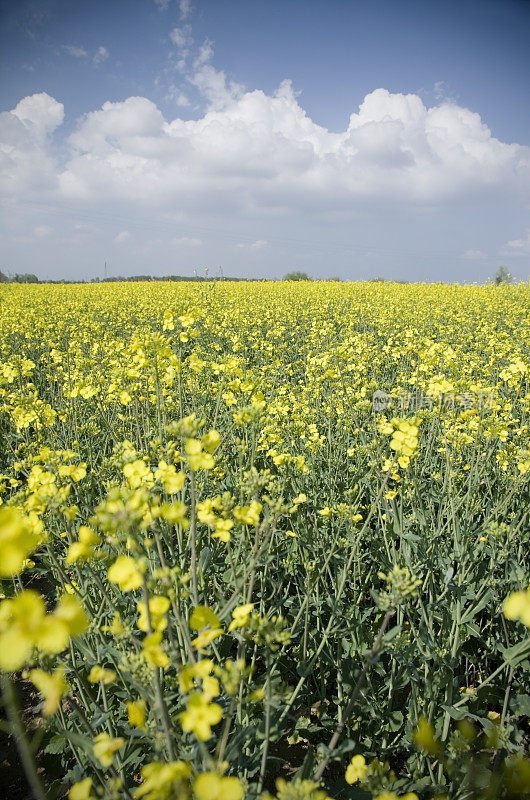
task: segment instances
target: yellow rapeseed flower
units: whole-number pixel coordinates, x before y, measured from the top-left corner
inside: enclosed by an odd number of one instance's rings
[[[46,717],[55,713],[59,707],[61,698],[69,691],[69,686],[64,677],[65,670],[64,667],[60,667],[51,674],[41,669],[34,669],[30,671],[29,676],[30,680],[36,687],[44,699],[43,714]]]
[[[355,755],[351,760],[346,770],[345,777],[347,784],[353,784],[360,780],[362,780],[368,775],[368,768],[364,756],[360,755]]]
[[[174,494],[182,489],[185,481],[185,473],[182,471],[177,472],[175,466],[167,464],[165,460],[161,460],[158,465],[158,469],[154,472],[154,477],[162,482],[165,490],[167,494]]]
[[[123,468],[123,472],[128,481],[129,485],[133,488],[138,488],[141,486],[152,487],[154,484],[154,476],[150,469],[143,460],[138,459],[130,463],[125,464]]]
[[[212,659],[201,659],[195,663],[184,666],[179,673],[179,685],[182,692],[187,693],[194,687],[196,677],[204,681],[210,674],[214,666]]]
[[[169,800],[188,796],[185,786],[191,774],[191,767],[184,761],[174,761],[168,763],[152,762],[144,766],[141,770],[142,783],[134,792],[134,798],[145,798],[145,800]]]
[[[132,557],[123,555],[118,557],[108,570],[108,579],[113,583],[118,584],[122,591],[126,592],[134,590],[142,586],[143,580],[142,575],[136,562]]]
[[[69,637],[83,632],[86,628],[86,617],[79,602],[75,597],[62,598],[54,613],[47,614],[43,598],[33,590],[25,590],[12,599],[4,600],[0,603],[0,670],[13,671],[21,668],[28,660],[35,646],[47,654],[54,654],[61,652],[66,647]],[[65,614],[67,600],[73,601],[77,609],[80,609],[78,620],[72,620],[69,614]],[[84,621],[81,625],[81,615]]]
[[[159,667],[163,669],[167,669],[170,663],[170,659],[160,646],[162,641],[162,633],[157,631],[145,637],[142,643],[142,655],[149,665],[153,668]]]
[[[238,778],[228,776],[226,777],[216,772],[207,772],[197,776],[194,783],[193,789],[197,800],[242,800],[244,793],[243,785]]]
[[[214,627],[220,627],[220,622],[219,618],[212,609],[203,605],[199,605],[193,609],[189,623],[191,629],[199,631],[200,630],[207,626]]]
[[[238,628],[247,626],[250,620],[250,615],[254,606],[254,603],[250,603],[236,607],[232,612],[232,620],[228,628],[228,631]]]
[[[114,753],[124,745],[125,741],[122,737],[113,738],[108,733],[104,732],[97,735],[94,739],[93,751],[96,759],[105,767],[110,767],[113,760]]]
[[[112,670],[106,669],[98,665],[94,665],[91,670],[88,676],[88,681],[91,683],[98,683],[100,682],[106,685],[113,683],[116,679],[116,673]]]
[[[92,800],[94,796],[92,794],[92,786],[93,782],[92,778],[89,777],[72,785],[67,796],[69,800]]]
[[[510,595],[507,599],[504,605],[504,616],[509,620],[519,619],[525,626],[530,628],[530,587],[524,591],[518,591]]]
[[[238,522],[250,525],[258,525],[260,516],[262,509],[262,504],[258,501],[252,500],[249,506],[236,507],[234,510],[234,517]]]
[[[183,732],[193,732],[196,737],[202,741],[207,741],[211,735],[211,727],[219,722],[222,718],[222,708],[218,704],[210,702],[208,697],[203,693],[195,693],[190,696],[187,702],[187,706],[186,711],[180,713],[179,718]]]
[[[146,731],[147,705],[145,699],[139,699],[135,701],[126,701],[129,725]]]
[[[12,577],[23,570],[27,556],[37,548],[40,542],[40,537],[32,528],[27,519],[17,509],[3,505],[0,509],[0,577]]]
[[[215,463],[212,455],[203,449],[203,445],[202,442],[196,439],[188,439],[185,444],[185,449],[189,466],[193,471],[197,471],[201,469],[207,470],[212,469]]]

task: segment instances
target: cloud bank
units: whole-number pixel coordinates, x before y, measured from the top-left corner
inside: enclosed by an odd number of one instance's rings
[[[193,76],[210,103],[207,111],[197,120],[167,119],[150,99],[132,96],[122,102],[109,102],[82,117],[64,145],[58,149],[53,137],[64,121],[64,105],[44,92],[23,98],[12,111],[0,114],[0,174],[2,192],[17,196],[96,203],[102,200],[168,209],[199,209],[220,204],[256,211],[269,210],[348,208],[367,200],[435,204],[480,193],[507,194],[529,199],[530,148],[496,139],[477,113],[445,101],[428,109],[416,94],[391,93],[381,87],[366,96],[344,131],[332,132],[314,122],[301,106],[290,82],[285,80],[274,94],[230,88],[224,75],[206,63]]]

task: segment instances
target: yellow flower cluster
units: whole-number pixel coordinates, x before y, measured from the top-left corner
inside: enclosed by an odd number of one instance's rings
[[[42,536],[38,526],[32,520],[13,507],[0,507],[0,577],[9,577],[17,575],[23,570],[27,557],[36,550],[40,543]]]
[[[397,461],[400,467],[404,468],[408,467],[411,459],[418,449],[418,427],[421,421],[420,417],[414,417],[408,420],[406,419],[393,418],[390,422],[381,423],[380,427],[380,431],[385,434],[391,434],[390,448],[395,451],[398,456]],[[385,471],[389,469],[390,465],[387,461],[384,467]]]
[[[44,599],[36,591],[28,589],[21,592],[12,599],[6,599],[0,602],[0,670],[13,671],[22,668],[28,661],[35,647],[47,654],[57,654],[65,649],[71,636],[83,633],[89,625],[83,607],[75,596],[67,595],[62,597],[53,612],[47,614]]]

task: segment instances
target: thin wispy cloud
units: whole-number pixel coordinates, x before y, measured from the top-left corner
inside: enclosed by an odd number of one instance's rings
[[[179,10],[180,19],[183,20],[187,19],[190,15],[192,10],[192,6],[190,0],[176,0],[176,3]],[[161,11],[167,11],[171,4],[171,0],[154,0],[155,4],[159,9]]]
[[[188,237],[184,236],[182,237],[175,237],[171,239],[171,244],[178,246],[185,247],[197,247],[202,244],[202,240],[198,238]]]
[[[85,47],[78,45],[72,45],[69,44],[61,46],[61,50],[68,55],[81,61],[91,61],[94,66],[98,66],[104,62],[109,58],[109,52],[106,47],[101,45],[91,54]]]
[[[238,243],[237,247],[241,249],[253,251],[257,251],[262,250],[268,246],[268,242],[265,240],[257,240],[251,243]]]
[[[62,48],[66,53],[75,58],[84,59],[88,58],[88,54],[87,50],[83,47],[74,45],[63,45]]]
[[[508,241],[502,249],[502,254],[512,256],[527,256],[530,252],[530,227],[521,238]]]
[[[107,48],[103,46],[99,46],[94,54],[93,58],[93,62],[96,66],[102,63],[108,59],[109,55]]]
[[[483,260],[487,258],[487,254],[481,250],[470,249],[461,254],[460,258],[464,260],[473,261],[478,261]]]
[[[190,0],[179,0],[179,4],[180,16],[182,20],[187,19],[190,15],[192,10],[192,6]]]

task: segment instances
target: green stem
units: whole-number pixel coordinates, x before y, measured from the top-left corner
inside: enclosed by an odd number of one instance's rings
[[[261,793],[266,771],[270,733],[271,703],[271,682],[270,657],[268,657],[267,662],[266,696],[265,721],[264,739],[261,762],[259,780],[257,790],[258,795]]]
[[[160,674],[161,670],[155,666],[153,669],[153,684],[159,707],[162,724],[166,741],[166,746],[170,760],[174,761],[175,757],[171,733],[170,722],[168,713],[164,698]],[[149,606],[149,594],[146,579],[144,574],[143,579],[143,592],[146,612],[148,631],[150,636],[153,632],[151,614]]]
[[[190,478],[190,536],[191,558],[191,584],[193,601],[195,606],[199,606],[197,583],[197,554],[196,549],[197,545],[196,540],[196,492],[195,475],[192,470]]]

